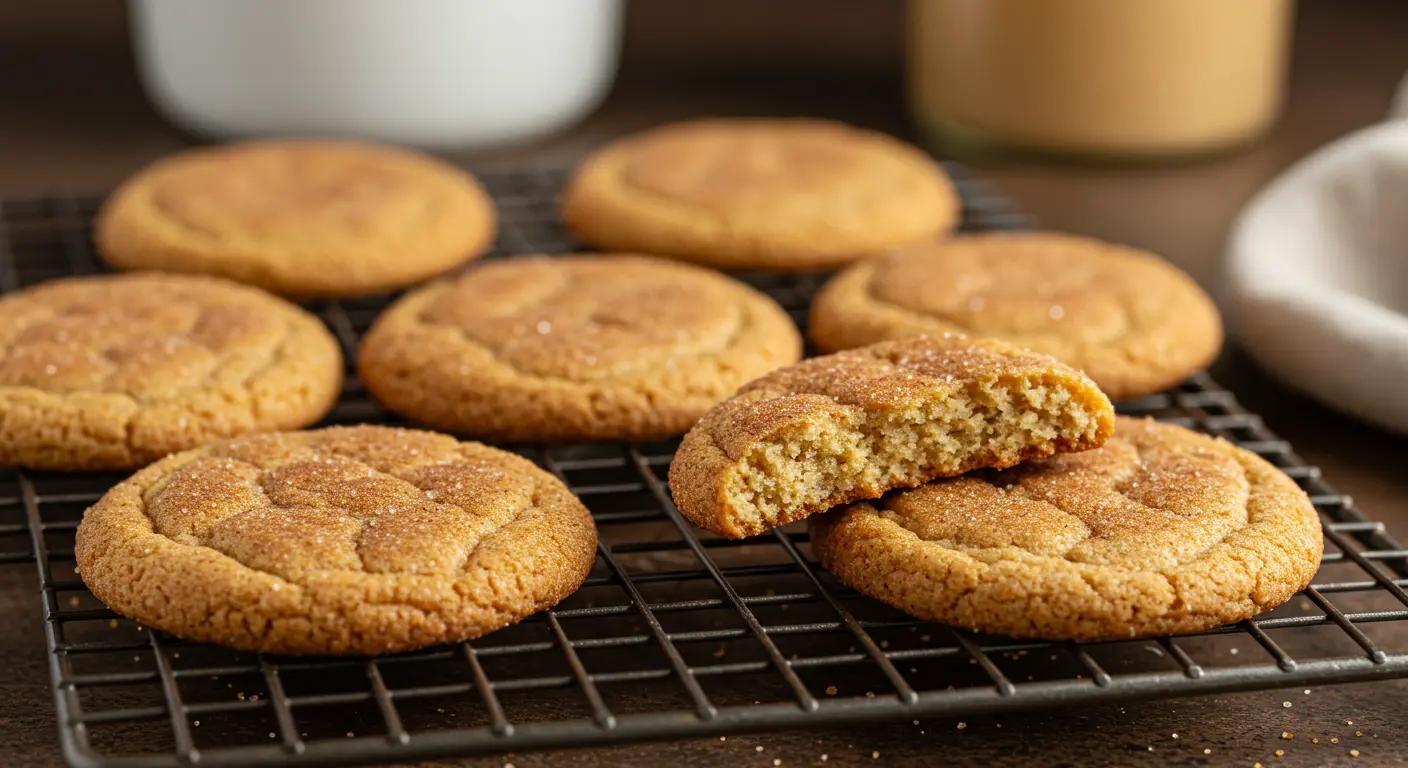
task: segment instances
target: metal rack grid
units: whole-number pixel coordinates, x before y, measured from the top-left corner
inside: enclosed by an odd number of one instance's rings
[[[37,567],[60,737],[67,759],[75,766],[350,764],[696,736],[874,720],[945,717],[1217,692],[1408,676],[1408,552],[1369,519],[1207,375],[1201,373],[1175,390],[1121,405],[1125,414],[1150,415],[1227,438],[1277,464],[1309,493],[1324,521],[1327,550],[1317,581],[1285,606],[1250,621],[1188,636],[1110,643],[1043,643],[984,636],[914,620],[849,590],[821,570],[809,554],[807,535],[795,526],[736,543],[690,527],[673,506],[663,479],[677,442],[514,447],[564,480],[591,509],[602,536],[596,565],[581,591],[556,608],[473,642],[378,659],[284,658],[241,653],[179,640],[123,620],[96,601],[73,572],[73,535],[81,515],[120,475],[0,471],[0,567]],[[0,203],[0,290],[8,291],[54,277],[99,270],[89,247],[89,222],[99,200],[66,196]],[[562,174],[540,171],[483,175],[500,208],[503,227],[496,254],[573,251],[572,241],[556,226],[554,199]],[[958,168],[948,169],[959,179],[968,229],[1023,227],[1032,223]],[[337,334],[350,362],[359,336],[388,298],[310,304]],[[823,276],[745,275],[746,279],[778,299],[800,323]],[[351,377],[328,423],[394,422]]]

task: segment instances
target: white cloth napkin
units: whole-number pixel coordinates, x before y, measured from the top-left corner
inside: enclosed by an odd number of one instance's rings
[[[1387,429],[1408,434],[1408,83],[1406,79],[1388,121],[1343,137],[1297,163],[1269,185],[1246,207],[1233,231],[1228,250],[1229,304],[1233,331],[1252,358],[1286,384],[1338,410]]]

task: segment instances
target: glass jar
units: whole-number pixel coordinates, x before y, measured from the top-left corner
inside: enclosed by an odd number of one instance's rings
[[[909,84],[911,108],[922,132],[942,150],[962,156],[1040,156],[1107,160],[1152,159],[1214,153],[1244,144],[1263,134],[1274,123],[1283,103],[1294,0],[910,0]]]

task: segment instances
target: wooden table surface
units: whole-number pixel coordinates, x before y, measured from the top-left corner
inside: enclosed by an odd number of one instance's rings
[[[1032,765],[1321,765],[1350,761],[1349,748],[1359,749],[1359,764],[1387,765],[1408,761],[1408,683],[1392,682],[1319,689],[1263,692],[970,720],[961,732],[952,721],[785,733],[464,760],[453,765],[614,765],[811,765],[825,752],[834,766],[890,763],[991,765],[1019,758]],[[1186,167],[1096,171],[1071,168],[982,168],[977,171],[1051,228],[1087,233],[1150,248],[1180,264],[1216,293],[1223,241],[1240,205],[1281,169],[1323,143],[1381,118],[1400,75],[1408,68],[1408,3],[1306,1],[1301,7],[1291,100],[1284,121],[1262,144],[1235,156]],[[699,22],[692,49],[677,42],[679,17],[694,11],[684,2],[636,3],[622,76],[612,96],[594,116],[564,135],[528,146],[455,156],[478,167],[565,162],[607,137],[668,119],[705,114],[809,114],[833,117],[908,135],[898,72],[900,29],[899,4],[878,2],[862,22],[838,15],[835,3],[821,3],[813,13],[762,11],[754,34],[727,39],[724,24]],[[0,196],[102,190],[144,162],[192,142],[151,112],[134,78],[118,15],[100,8],[88,33],[76,35],[50,12],[37,13],[49,26],[22,44],[4,44],[5,19],[22,12],[0,4]],[[1288,391],[1246,362],[1233,347],[1213,373],[1338,486],[1399,537],[1408,538],[1408,441],[1353,422]],[[33,568],[28,566],[0,566],[0,660],[0,761],[7,765],[60,765]],[[796,25],[823,39],[832,56],[806,58],[806,46],[795,43]],[[792,65],[767,64],[763,56],[776,46],[799,51]],[[721,17],[750,13],[756,6],[734,0],[713,5]],[[722,40],[731,40],[730,56],[711,56]],[[1396,648],[1408,651],[1408,633],[1398,632]]]

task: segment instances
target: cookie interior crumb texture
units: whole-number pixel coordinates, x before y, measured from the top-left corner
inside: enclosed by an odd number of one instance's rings
[[[290,296],[347,296],[381,292],[420,282],[481,254],[493,243],[496,224],[492,201],[473,177],[452,165],[411,150],[346,141],[276,140],[197,148],[161,159],[127,179],[105,202],[95,222],[94,239],[101,257],[114,268],[220,275]]]
[[[811,270],[834,266],[946,234],[959,222],[959,199],[941,168],[924,152],[887,135],[828,121],[801,119],[734,119],[701,120],[668,125],[618,140],[587,157],[573,173],[563,194],[563,220],[572,233],[604,250],[633,251],[673,257],[725,269]]]
[[[1048,639],[1122,639],[1199,631],[1246,619],[1285,602],[1312,580],[1323,552],[1322,530],[1314,506],[1294,481],[1259,456],[1226,442],[1173,425],[1119,416],[1114,436],[1099,449],[943,480],[833,510],[810,520],[813,551],[823,565],[852,587],[919,618],[997,634]]]
[[[0,463],[41,469],[84,470],[128,468],[230,436],[311,425],[328,412],[342,387],[343,367],[339,345],[318,318],[284,300],[248,286],[210,277],[136,273],[59,279],[0,297]]]
[[[1114,414],[1110,402],[1086,376],[1048,357],[1027,353],[998,342],[939,337],[890,342],[804,361],[751,383],[712,410],[687,434],[670,468],[670,486],[680,511],[700,526],[732,539],[753,535],[845,502],[879,496],[891,488],[915,486],[934,478],[955,475],[981,467],[1005,467],[1058,452],[1085,450],[1100,445],[1112,430]]]
[[[588,511],[559,480],[515,454],[429,432],[362,426],[247,437],[168,457],[115,487],[87,512],[78,530],[75,549],[79,573],[95,596],[126,617],[183,638],[252,651],[295,654],[364,655],[394,652],[481,636],[561,601],[583,582],[595,559],[596,533]]]
[[[706,410],[748,381],[800,358],[802,341],[789,315],[772,299],[741,282],[704,268],[661,259],[618,254],[548,257],[518,257],[477,266],[456,279],[441,281],[407,295],[379,316],[360,347],[357,371],[371,393],[390,409],[446,431],[494,441],[653,439],[684,433]]]
[[[1176,385],[1213,361],[1221,348],[1223,330],[1216,306],[1191,277],[1153,254],[1088,238],[1047,232],[997,232],[961,236],[908,248],[850,268],[826,283],[811,307],[810,334],[819,348],[832,351],[924,334],[958,333],[1001,339],[1021,347],[1052,356],[1087,373],[1111,397],[1118,400],[1154,393]]]

